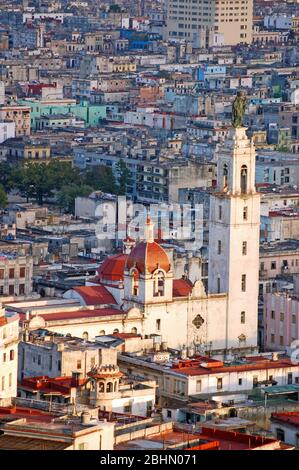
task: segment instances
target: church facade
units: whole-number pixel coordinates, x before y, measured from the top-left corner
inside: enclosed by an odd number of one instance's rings
[[[227,357],[257,352],[259,229],[259,217],[260,197],[255,188],[255,150],[253,144],[246,136],[246,128],[232,128],[218,160],[217,187],[210,200],[209,243],[209,276],[207,293],[200,279],[193,284],[187,278],[175,279],[170,261],[166,252],[153,238],[153,225],[149,217],[146,224],[145,239],[133,245],[130,240],[128,253],[109,256],[99,268],[97,278],[88,285],[100,286],[113,296],[116,304],[122,314],[122,320],[117,329],[119,333],[136,333],[143,336],[158,335],[169,348],[182,349],[188,347],[204,353],[220,357]],[[109,324],[103,316],[101,323],[102,332],[111,333]]]

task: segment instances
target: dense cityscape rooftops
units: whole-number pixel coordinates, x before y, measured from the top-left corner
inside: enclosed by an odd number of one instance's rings
[[[128,450],[164,451],[175,450],[196,453],[201,450],[298,450],[299,374],[298,354],[299,326],[299,5],[297,0],[196,1],[158,0],[118,1],[106,0],[2,0],[0,10],[0,450],[109,450],[109,459]]]

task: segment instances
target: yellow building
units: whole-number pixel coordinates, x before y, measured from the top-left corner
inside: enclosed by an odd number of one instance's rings
[[[299,16],[295,17],[293,17],[292,20],[292,26],[291,30],[295,33],[299,33]]]
[[[195,47],[203,47],[215,45],[235,45],[239,43],[252,43],[253,0],[191,0],[166,0],[167,10],[167,39],[186,39],[191,41]]]
[[[13,106],[4,106],[0,107],[0,121],[11,121],[15,122],[15,133],[16,137],[23,136],[25,135],[29,137],[31,129],[30,114],[30,106],[21,106],[15,105],[17,106],[11,105]]]
[[[29,160],[42,161],[49,160],[51,156],[51,149],[50,145],[45,142],[32,141],[28,139],[9,139],[3,143],[0,151],[0,155],[7,158],[7,160]]]

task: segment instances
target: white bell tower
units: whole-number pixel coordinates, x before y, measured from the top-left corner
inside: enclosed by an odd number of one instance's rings
[[[209,240],[209,265],[208,288],[210,294],[228,293],[225,325],[223,325],[226,351],[233,348],[252,351],[257,347],[259,247],[260,213],[260,197],[255,188],[255,150],[252,141],[247,138],[245,127],[231,129],[228,138],[218,159],[217,174],[217,188],[210,201]]]

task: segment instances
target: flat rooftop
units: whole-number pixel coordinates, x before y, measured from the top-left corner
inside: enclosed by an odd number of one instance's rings
[[[266,243],[260,245],[260,254],[267,254],[267,253],[271,254],[274,252],[280,252],[293,251],[297,252],[299,249],[299,240],[297,239],[291,239],[283,241],[278,241]]]
[[[216,374],[232,372],[241,372],[259,370],[275,369],[279,369],[287,367],[297,367],[297,364],[292,363],[292,361],[288,358],[283,358],[275,361],[267,359],[263,361],[247,361],[245,360],[239,363],[223,364],[215,367],[208,364],[207,366],[203,365],[200,361],[195,360],[193,365],[184,362],[176,364],[171,370],[180,374],[185,375],[193,376],[211,374]]]
[[[145,438],[135,439],[121,443],[115,446],[113,450],[155,450],[176,449],[183,448],[193,443],[194,445],[202,443],[201,435],[197,434],[193,434],[180,431],[171,430],[149,436]]]
[[[22,437],[16,436],[6,435],[2,435],[0,438],[0,450],[41,450],[39,451],[50,450],[57,451],[64,450],[71,445],[69,443],[51,441],[43,439]]]
[[[288,196],[290,195],[299,197],[299,188],[294,188],[294,186],[279,186],[268,183],[257,183],[256,185],[256,189],[263,194],[266,198],[270,197],[281,196],[285,195]]]
[[[16,406],[10,406],[8,407],[0,407],[0,426],[7,423],[20,419],[26,419],[30,422],[38,422],[49,423],[60,415],[56,413],[50,413],[31,408]]]
[[[171,374],[187,376],[198,376],[212,374],[234,373],[241,372],[289,368],[298,366],[292,362],[290,358],[286,357],[280,358],[276,360],[271,359],[265,356],[253,357],[246,357],[240,360],[228,362],[217,361],[207,357],[196,356],[192,359],[182,360],[178,360],[173,357],[163,364],[151,363],[148,356],[138,356],[128,353],[122,353],[119,359],[121,361],[137,363],[141,365]]]
[[[45,426],[42,427],[40,423],[26,418],[7,424],[4,429],[6,433],[22,430],[22,433],[32,435],[36,434],[37,438],[43,435],[46,437],[51,439],[51,435],[55,435],[55,439],[61,437],[61,438],[74,437],[75,433],[85,432],[102,424],[104,424],[95,418],[91,418],[89,425],[82,425],[80,417],[71,417],[73,418],[66,417],[58,418],[57,417],[47,422]]]
[[[75,351],[83,351],[87,350],[100,349],[109,347],[115,343],[116,338],[111,336],[107,336],[105,341],[101,341],[102,337],[99,337],[99,341],[85,341],[84,339],[52,332],[45,329],[38,329],[30,332],[29,339],[26,343],[36,344],[45,348],[51,348],[55,344],[63,344],[64,350]],[[118,341],[119,344],[123,341]]]

